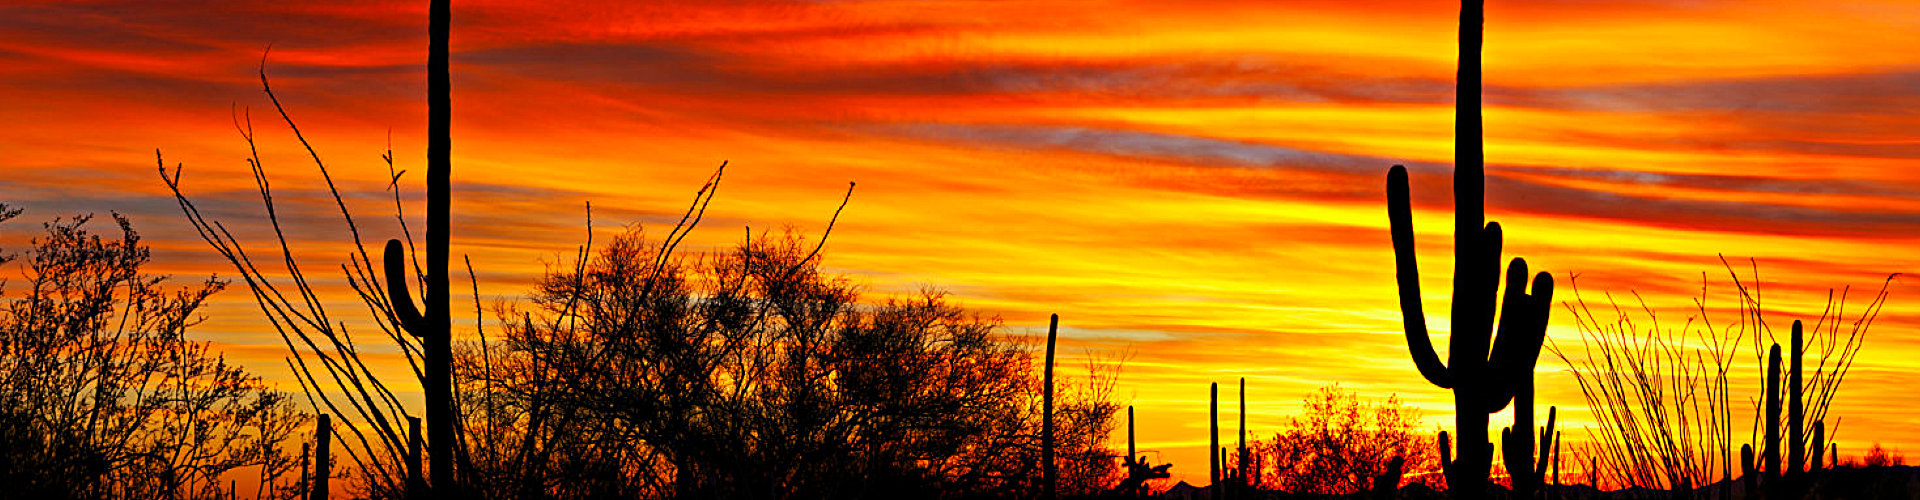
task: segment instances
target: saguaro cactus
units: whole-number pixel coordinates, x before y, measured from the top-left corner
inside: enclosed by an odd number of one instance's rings
[[[1781,437],[1780,432],[1781,407],[1780,378],[1781,350],[1779,344],[1773,344],[1769,350],[1768,375],[1766,382],[1765,419],[1765,447],[1762,454],[1761,465],[1765,472],[1765,488],[1769,499],[1777,499],[1784,492],[1781,483],[1783,477],[1780,460]]]
[[[1743,497],[1751,497],[1758,493],[1758,470],[1755,460],[1755,452],[1751,444],[1743,444],[1741,450],[1741,457],[1743,472],[1742,480],[1744,488]]]
[[[1042,461],[1045,498],[1050,499],[1056,498],[1057,493],[1055,459],[1054,409],[1053,400],[1054,387],[1053,380],[1053,371],[1055,356],[1055,346],[1057,337],[1058,315],[1053,313],[1050,318],[1043,378],[1043,404]]]
[[[1788,389],[1785,395],[1788,411],[1788,421],[1787,428],[1789,444],[1787,462],[1786,483],[1795,491],[1799,491],[1803,483],[1807,442],[1805,438],[1802,372],[1802,361],[1804,349],[1802,322],[1797,320],[1792,323],[1789,357]]]
[[[1824,421],[1816,421],[1813,425],[1813,432],[1811,442],[1808,473],[1810,477],[1817,475],[1823,467],[1822,458],[1826,445],[1824,441],[1825,436],[1824,425]]]
[[[1212,499],[1218,500],[1222,498],[1222,476],[1221,472],[1222,466],[1220,453],[1219,430],[1217,414],[1218,410],[1218,390],[1217,383],[1211,383],[1210,388],[1210,403],[1209,410],[1210,432],[1210,487]]]
[[[330,415],[323,414],[318,415],[315,431],[314,457],[311,485],[308,498],[312,500],[328,500],[330,492],[330,484],[331,466],[330,455],[331,427]]]
[[[432,0],[430,4],[428,78],[427,225],[426,229],[427,263],[422,302],[425,308],[424,314],[416,308],[405,286],[414,276],[407,271],[401,242],[389,239],[383,256],[390,306],[402,329],[420,339],[423,361],[422,388],[425,396],[428,433],[427,443],[431,492],[446,499],[458,494],[453,469],[456,418],[452,398],[452,363],[448,268],[450,221],[450,130],[451,112],[449,57],[450,0]]]
[[[1515,258],[1508,267],[1505,297],[1500,304],[1497,336],[1495,326],[1502,233],[1498,223],[1484,223],[1484,156],[1481,141],[1480,89],[1480,57],[1483,4],[1472,0],[1461,4],[1454,182],[1455,208],[1455,270],[1453,278],[1449,362],[1442,364],[1429,339],[1421,299],[1407,169],[1396,164],[1388,175],[1388,211],[1396,259],[1399,296],[1408,346],[1417,369],[1431,384],[1455,391],[1457,458],[1448,473],[1449,489],[1455,498],[1478,498],[1484,494],[1492,457],[1488,434],[1488,416],[1503,409],[1513,397],[1518,379],[1529,378],[1545,333],[1553,286],[1551,275],[1542,272],[1533,279],[1532,294],[1525,293],[1527,274],[1525,260]],[[1489,336],[1495,337],[1489,354]]]
[[[406,457],[407,473],[406,491],[409,499],[423,498],[427,493],[422,472],[421,454],[422,450],[421,419],[417,417],[407,417],[409,424],[408,453]]]
[[[1522,412],[1528,405],[1522,403],[1522,399],[1530,401],[1531,387],[1529,382],[1526,391],[1515,394],[1515,425],[1525,425],[1518,430],[1512,428],[1502,429],[1502,445],[1510,475],[1514,498],[1523,500],[1533,498],[1535,493],[1544,485],[1548,466],[1552,459],[1552,450],[1557,443],[1554,438],[1557,407],[1550,407],[1549,417],[1546,426],[1538,431],[1540,440],[1536,459],[1532,436],[1531,412]],[[1524,399],[1518,394],[1529,394]]]
[[[1239,381],[1239,418],[1237,455],[1235,461],[1237,477],[1241,478],[1243,484],[1247,475],[1248,461],[1246,405],[1246,381],[1243,376]]]

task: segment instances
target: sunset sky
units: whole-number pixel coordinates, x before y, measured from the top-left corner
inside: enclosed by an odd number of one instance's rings
[[[1138,408],[1140,445],[1187,482],[1206,483],[1206,385],[1247,380],[1252,434],[1271,434],[1311,390],[1334,381],[1371,399],[1394,394],[1425,411],[1427,427],[1452,426],[1451,396],[1418,376],[1400,333],[1383,191],[1389,165],[1411,168],[1428,320],[1444,350],[1451,251],[1449,183],[1457,3],[1434,1],[650,1],[618,6],[498,0],[455,2],[452,41],[454,203],[453,254],[472,256],[483,303],[512,299],[583,240],[586,202],[598,233],[671,223],[716,166],[729,161],[725,182],[690,246],[706,250],[739,241],[745,227],[820,233],[851,180],[859,185],[827,244],[825,265],[866,285],[871,300],[935,285],[969,308],[1004,317],[1010,336],[1044,336],[1047,313],[1061,314],[1065,373],[1076,373],[1086,355],[1130,351],[1118,395]],[[1673,326],[1685,321],[1706,273],[1714,308],[1734,305],[1720,257],[1757,260],[1775,328],[1817,316],[1829,290],[1850,286],[1861,304],[1893,273],[1920,271],[1920,5],[1910,1],[1842,2],[1757,0],[1627,1],[1490,1],[1485,47],[1488,217],[1506,227],[1508,253],[1555,275],[1567,300],[1573,274],[1589,301],[1639,291]],[[20,252],[40,222],[77,213],[127,213],[155,249],[153,270],[185,277],[234,274],[191,230],[154,171],[157,147],[207,213],[261,246],[269,241],[236,122],[249,113],[291,237],[319,275],[345,261],[347,235],[311,161],[259,89],[261,54],[276,91],[343,189],[373,242],[396,235],[382,154],[392,145],[405,199],[423,198],[425,2],[9,1],[0,11],[0,200],[28,211],[0,230],[7,252]],[[1920,281],[1895,278],[1890,301],[1836,404],[1841,455],[1857,455],[1874,441],[1920,452]],[[297,390],[281,361],[285,351],[243,289],[222,293],[197,334],[288,390]],[[1593,423],[1562,362],[1548,353],[1539,361],[1540,406],[1558,405],[1570,439]],[[1555,308],[1550,337],[1579,342],[1565,309]],[[357,312],[337,275],[324,282],[346,315]],[[455,278],[455,316],[473,306],[464,278]]]

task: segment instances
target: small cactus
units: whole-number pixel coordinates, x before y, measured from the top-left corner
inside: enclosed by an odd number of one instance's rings
[[[330,415],[322,413],[318,417],[315,430],[314,458],[311,485],[308,499],[313,500],[328,500],[330,492],[330,486],[329,481],[331,473],[330,447],[331,435],[331,426]]]
[[[1758,493],[1758,470],[1755,460],[1755,453],[1751,444],[1743,444],[1741,450],[1741,457],[1743,473],[1742,477],[1744,489],[1744,496],[1750,498]]]

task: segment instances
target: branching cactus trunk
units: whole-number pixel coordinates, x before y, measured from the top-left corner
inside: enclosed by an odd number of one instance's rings
[[[449,53],[450,11],[449,0],[432,0],[430,4],[428,79],[427,222],[426,232],[427,262],[422,300],[424,312],[416,308],[405,284],[416,276],[408,271],[403,246],[399,240],[389,239],[384,250],[384,270],[391,308],[402,329],[420,340],[424,364],[421,383],[426,402],[426,412],[429,497],[452,498],[459,496],[453,469],[456,418],[452,398],[452,364],[448,269],[450,221],[450,86]]]
[[[1053,395],[1054,393],[1053,372],[1058,321],[1058,314],[1052,314],[1050,319],[1043,377],[1043,407],[1042,454],[1043,480],[1045,498],[1049,500],[1056,498],[1057,492],[1057,474],[1055,466],[1055,436]]]
[[[1515,423],[1524,427],[1517,431],[1512,428],[1503,429],[1502,442],[1505,459],[1510,475],[1513,498],[1521,500],[1531,500],[1544,485],[1544,481],[1556,442],[1554,438],[1557,407],[1551,407],[1546,426],[1539,430],[1539,441],[1537,454],[1532,440],[1531,384],[1527,382],[1525,390],[1517,392],[1514,400],[1515,408]]]
[[[1429,339],[1422,305],[1407,172],[1403,166],[1394,166],[1388,175],[1388,210],[1396,258],[1398,289],[1408,346],[1417,369],[1431,384],[1454,391],[1457,453],[1447,478],[1452,497],[1466,499],[1484,497],[1493,453],[1488,437],[1489,415],[1506,407],[1518,389],[1516,381],[1529,379],[1543,341],[1554,283],[1547,272],[1533,278],[1532,294],[1526,293],[1528,272],[1524,260],[1515,258],[1507,268],[1505,299],[1500,299],[1499,287],[1502,234],[1498,223],[1484,223],[1484,161],[1480,108],[1480,55],[1484,6],[1480,0],[1468,0],[1461,4],[1454,182],[1455,208],[1455,251],[1448,363],[1442,364]],[[1522,438],[1531,442],[1531,432]]]

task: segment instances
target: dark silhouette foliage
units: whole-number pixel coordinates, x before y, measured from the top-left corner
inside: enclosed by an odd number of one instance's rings
[[[118,234],[99,235],[87,229],[91,216],[52,221],[33,242],[20,281],[8,283],[0,313],[0,489],[0,497],[99,499],[223,498],[231,495],[237,475],[250,475],[260,489],[248,495],[285,499],[300,494],[289,480],[298,476],[290,438],[307,420],[284,393],[271,390],[257,377],[187,337],[187,330],[201,322],[201,306],[227,283],[211,277],[196,286],[168,289],[165,277],[142,273],[151,253],[126,218],[114,214]],[[0,206],[0,221],[16,216],[20,211]]]
[[[460,406],[477,438],[468,441],[473,467],[465,480],[489,497],[860,498],[944,498],[1025,496],[1045,490],[1040,472],[1041,391],[1032,352],[997,334],[998,320],[967,313],[933,290],[865,305],[857,285],[820,270],[820,242],[810,244],[792,233],[756,235],[727,251],[688,256],[673,253],[684,226],[655,241],[633,228],[594,251],[583,246],[579,263],[549,271],[524,304],[505,304],[496,309],[503,331],[500,343],[463,346],[458,362]],[[1104,447],[1118,407],[1106,400],[1112,380],[1096,378],[1067,392],[1057,416],[1062,493],[1102,492],[1117,482],[1116,453]]]
[[[1331,385],[1317,390],[1305,399],[1301,414],[1288,420],[1281,430],[1267,439],[1254,441],[1249,447],[1262,465],[1256,472],[1264,486],[1296,494],[1345,495],[1377,490],[1374,482],[1385,475],[1392,478],[1391,490],[1406,484],[1422,484],[1436,488],[1440,486],[1441,464],[1434,450],[1446,451],[1444,445],[1436,449],[1428,435],[1415,429],[1420,419],[1417,410],[1404,405],[1394,396],[1379,402],[1365,402],[1355,393]]]

